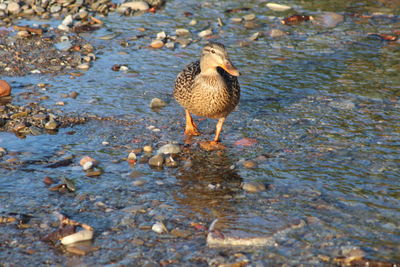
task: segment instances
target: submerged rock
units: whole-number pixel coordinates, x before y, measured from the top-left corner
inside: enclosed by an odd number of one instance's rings
[[[0,97],[9,96],[11,93],[11,89],[12,89],[9,83],[4,80],[0,80]]]
[[[179,145],[171,144],[167,144],[158,149],[157,154],[176,154],[181,152],[180,146]]]

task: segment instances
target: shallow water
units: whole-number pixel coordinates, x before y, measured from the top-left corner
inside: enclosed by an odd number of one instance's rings
[[[346,248],[362,248],[367,259],[394,262],[400,262],[400,174],[400,123],[400,44],[368,37],[368,33],[389,33],[400,26],[399,11],[388,2],[350,1],[333,5],[319,1],[285,1],[302,13],[317,15],[322,11],[334,11],[345,15],[345,21],[334,28],[325,28],[306,23],[290,27],[279,24],[280,14],[267,9],[264,2],[243,4],[239,1],[169,1],[164,9],[155,14],[127,17],[112,14],[103,19],[106,26],[96,32],[84,35],[96,48],[97,61],[82,77],[31,75],[7,79],[14,87],[14,103],[25,102],[18,94],[40,82],[53,85],[45,92],[50,98],[42,103],[51,107],[58,101],[68,102],[61,109],[67,112],[116,117],[133,124],[126,126],[112,122],[91,120],[88,124],[60,130],[57,135],[30,136],[20,139],[9,133],[0,133],[0,145],[15,154],[19,161],[26,162],[13,168],[0,167],[0,213],[13,212],[30,214],[46,222],[54,220],[51,213],[56,210],[68,213],[75,219],[93,225],[99,233],[94,243],[101,249],[78,260],[81,264],[124,264],[148,260],[177,259],[180,264],[192,264],[200,254],[210,258],[223,256],[230,262],[237,249],[206,249],[205,237],[173,241],[174,252],[168,251],[168,242],[152,233],[142,234],[141,230],[121,223],[133,218],[140,224],[150,225],[161,218],[169,228],[179,225],[190,229],[190,222],[208,223],[219,218],[225,233],[236,232],[248,236],[272,233],[288,223],[298,220],[308,221],[307,225],[276,238],[276,245],[266,248],[242,249],[253,264],[323,264],[317,255],[325,255],[331,258],[341,256]],[[183,111],[173,99],[172,92],[175,77],[184,65],[197,58],[204,41],[195,42],[185,48],[151,50],[146,47],[160,30],[172,35],[176,28],[184,27],[196,33],[206,28],[210,23],[221,42],[227,46],[232,60],[243,74],[239,79],[242,89],[240,107],[228,117],[222,137],[228,148],[224,153],[207,153],[195,148],[184,153],[193,164],[173,169],[153,170],[146,164],[138,164],[133,167],[124,161],[112,163],[115,159],[125,158],[131,149],[149,144],[156,148],[171,141],[183,143]],[[43,257],[48,264],[67,263],[69,257],[60,255],[38,240],[34,229],[22,231],[2,226],[7,246],[15,252],[0,251],[0,258],[21,264],[28,257],[22,251],[31,246],[37,251],[30,260],[40,262]],[[78,192],[63,195],[49,191],[41,182],[45,176],[70,178],[76,182]],[[82,155],[89,155],[99,160],[105,171],[99,178],[86,178],[78,163]],[[289,31],[290,35],[274,39],[266,36],[242,48],[239,43],[258,31],[265,32],[273,28]],[[260,28],[246,30],[243,25],[230,23],[228,18],[255,13]],[[271,185],[266,192],[251,194],[242,191],[239,183],[255,181]],[[198,125],[204,134],[194,140],[212,139],[215,121],[203,120]],[[52,169],[45,166],[49,162],[58,160],[67,155],[76,155],[74,165]],[[131,216],[120,209],[137,204],[148,209],[148,213]],[[380,12],[397,16],[380,16],[367,20],[349,16],[353,13]],[[239,162],[244,159],[254,159],[262,155],[266,156],[255,169],[246,169]],[[155,96],[170,103],[160,111],[152,111],[148,105]],[[152,249],[141,249],[128,242],[134,237],[141,237],[147,242],[155,244]],[[137,27],[146,27],[145,37],[130,43],[127,48],[119,43],[141,33]],[[234,142],[245,137],[256,139],[257,144],[251,147],[234,146]],[[138,171],[146,183],[141,186],[132,186],[131,171]],[[128,64],[130,71],[116,73],[110,69],[115,64]],[[227,14],[224,9],[248,6],[252,11]],[[62,99],[60,93],[80,92],[78,99]],[[111,40],[101,40],[96,38],[111,33],[119,35]],[[112,210],[107,212],[98,207],[99,200]],[[186,26],[193,17],[200,21],[196,26]],[[221,17],[225,25],[218,29],[216,17]],[[192,12],[194,17],[182,16],[184,11]],[[212,190],[209,184],[220,184],[220,188]],[[149,126],[159,128],[160,132],[150,131]],[[109,146],[102,146],[102,141],[109,141]],[[8,239],[18,240],[14,245]],[[25,240],[35,240],[31,245]],[[26,239],[25,234],[34,236]]]

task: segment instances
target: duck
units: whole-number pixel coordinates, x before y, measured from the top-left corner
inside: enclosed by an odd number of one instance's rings
[[[239,70],[235,67],[229,57],[226,49],[223,44],[216,42],[210,42],[202,48],[200,59],[187,65],[177,76],[173,93],[175,100],[185,109],[186,124],[184,134],[188,136],[196,136],[200,135],[196,124],[193,119],[192,114],[202,117],[219,120],[216,125],[215,136],[213,140],[208,142],[211,147],[218,147],[220,140],[220,136],[223,125],[227,117],[235,108],[238,105],[240,97],[240,86],[237,78],[240,74]]]

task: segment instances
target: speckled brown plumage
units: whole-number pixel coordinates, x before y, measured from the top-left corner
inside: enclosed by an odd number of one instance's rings
[[[210,43],[204,47],[202,51],[201,60],[193,62],[186,66],[183,71],[178,74],[175,84],[174,93],[174,97],[187,112],[187,119],[192,121],[190,113],[200,116],[215,119],[220,119],[221,121],[217,126],[216,142],[218,140],[220,129],[217,128],[219,124],[221,129],[224,120],[234,109],[238,104],[240,96],[240,87],[236,76],[240,74],[230,61],[224,46],[218,43]],[[192,122],[195,129],[192,134],[196,135],[197,129],[193,122],[187,121],[187,129]],[[192,133],[186,129],[185,134]]]

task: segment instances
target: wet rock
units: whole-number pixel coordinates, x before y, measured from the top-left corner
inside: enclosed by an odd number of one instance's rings
[[[164,42],[161,40],[153,40],[150,45],[150,47],[157,49],[162,48],[164,46]]]
[[[151,146],[147,145],[143,147],[143,151],[146,153],[151,153],[153,150]]]
[[[90,65],[86,63],[81,63],[83,64],[79,64],[77,67],[78,69],[83,70],[88,70],[90,67]]]
[[[7,10],[10,14],[14,14],[14,15],[19,13],[20,11],[20,5],[16,2],[9,2],[8,7],[7,5]]]
[[[250,21],[255,19],[256,17],[256,15],[252,13],[253,14],[250,14],[243,16],[243,19],[246,21]]]
[[[177,28],[175,32],[177,36],[186,36],[190,35],[190,31],[186,29],[180,28],[178,30]]]
[[[11,93],[11,89],[12,89],[9,83],[4,80],[0,80],[0,97],[9,96]]]
[[[355,108],[355,104],[350,100],[344,100],[340,101],[331,101],[329,104],[329,106],[339,109],[346,110],[350,110]]]
[[[187,230],[184,230],[176,228],[172,230],[171,231],[170,233],[174,236],[182,238],[186,238],[191,235],[191,232]]]
[[[133,2],[128,2],[121,4],[119,8],[118,7],[118,11],[124,10],[128,8],[132,9],[130,10],[135,10],[144,11],[148,10],[150,7],[148,3],[144,1],[131,1]]]
[[[165,225],[163,224],[165,223],[159,222],[155,222],[157,223],[153,224],[151,230],[159,234],[163,233],[167,233],[168,231]]]
[[[277,29],[271,29],[268,33],[269,36],[273,38],[277,38],[287,35],[287,33],[281,30]]]
[[[331,28],[335,27],[340,23],[344,21],[344,16],[340,14],[332,12],[324,12],[324,13],[311,17],[311,20],[313,24],[324,27]]]
[[[234,17],[230,19],[231,22],[236,23],[240,23],[244,20],[242,19],[244,18]]]
[[[282,12],[290,10],[292,8],[289,6],[280,4],[272,3],[267,3],[266,6],[270,9],[274,11]]]
[[[157,155],[156,155],[150,158],[148,163],[149,163],[150,166],[158,167],[162,167],[164,162],[164,158],[163,155],[159,154]]]
[[[167,38],[167,36],[165,32],[166,31],[164,31],[157,33],[156,38],[156,39],[161,40],[165,40],[163,39]]]
[[[164,101],[158,98],[153,98],[150,103],[150,108],[161,108],[167,106],[167,103]]]
[[[261,35],[260,32],[257,32],[253,34],[248,38],[250,41],[254,41],[257,40],[260,36]]]
[[[211,29],[207,29],[205,30],[204,30],[198,33],[198,35],[200,38],[204,38],[213,34],[212,30]]]
[[[181,152],[180,146],[179,145],[171,144],[167,144],[158,149],[157,154],[177,154]]]
[[[45,125],[45,129],[52,130],[54,130],[58,128],[58,125],[56,121],[52,120],[48,121]]]
[[[132,182],[133,187],[134,186],[141,186],[145,184],[146,184],[147,181],[143,179],[138,179]]]
[[[31,34],[27,31],[18,31],[17,34],[18,37],[25,38],[31,36]]]
[[[0,157],[1,157],[7,154],[7,150],[5,148],[1,147],[0,148]]]
[[[248,169],[255,168],[256,168],[258,164],[257,163],[256,161],[252,160],[246,160],[242,162],[242,165],[246,168],[250,168]]]
[[[72,43],[68,40],[67,41],[59,42],[61,43],[56,43],[55,46],[58,50],[63,51],[67,51],[72,47]]]
[[[63,20],[61,23],[62,25],[70,27],[68,26],[72,26],[73,22],[73,18],[72,15],[67,15]]]
[[[265,184],[257,182],[244,182],[242,185],[242,189],[246,191],[247,192],[251,193],[255,193],[267,190]]]
[[[174,159],[171,155],[165,159],[165,166],[170,167],[176,167],[180,164],[175,160]]]
[[[76,97],[80,94],[78,92],[74,91],[72,91],[69,95],[69,97],[73,99],[78,98]]]
[[[60,240],[63,245],[66,245],[75,243],[79,242],[93,239],[93,231],[84,229],[71,235],[66,236],[62,238]]]

